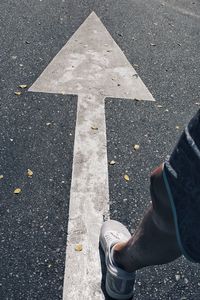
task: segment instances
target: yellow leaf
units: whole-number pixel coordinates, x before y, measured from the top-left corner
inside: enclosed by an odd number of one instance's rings
[[[130,179],[128,175],[126,175],[128,174],[124,175],[124,179],[127,181],[131,180]]]
[[[75,251],[79,251],[79,252],[83,250],[83,246],[81,244],[77,244],[75,247]]]
[[[3,179],[5,177],[2,175],[0,175],[0,179]]]
[[[14,191],[14,194],[17,194],[21,193],[22,190],[20,188],[16,188]]]
[[[32,177],[33,173],[34,172],[30,169],[27,170],[27,175],[28,177]]]
[[[18,88],[24,89],[28,87],[26,84],[22,84],[18,86],[20,87]]]
[[[94,130],[98,130],[98,127],[94,125],[90,127],[92,128],[90,129]]]
[[[136,145],[133,145],[133,147],[135,151],[138,150],[139,150],[140,146],[138,144],[134,144]]]
[[[21,92],[20,91],[16,91],[15,94],[15,95],[20,96],[21,94]]]
[[[116,162],[113,160],[112,160],[108,163],[111,165],[115,165]]]

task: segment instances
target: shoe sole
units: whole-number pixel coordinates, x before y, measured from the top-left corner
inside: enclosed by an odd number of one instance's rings
[[[132,293],[128,295],[120,295],[113,292],[110,288],[106,279],[106,286],[105,284],[107,294],[112,298],[116,299],[117,300],[128,300],[132,298],[133,297],[133,293]]]

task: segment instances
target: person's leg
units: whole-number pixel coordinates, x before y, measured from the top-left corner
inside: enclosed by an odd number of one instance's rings
[[[135,234],[131,237],[129,241],[125,243],[119,243],[114,246],[113,257],[114,260],[118,266],[128,272],[132,272],[146,266],[162,264],[172,261],[181,256],[181,252],[177,243],[175,229],[172,212],[163,180],[162,173],[163,164],[156,169],[151,176],[151,191],[152,203],[143,218]]]

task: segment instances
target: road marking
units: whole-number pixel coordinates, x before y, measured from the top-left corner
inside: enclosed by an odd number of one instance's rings
[[[136,72],[95,13],[93,12],[80,27],[47,67],[29,90],[33,92],[61,93],[66,94],[78,94],[77,115],[75,135],[72,180],[71,185],[67,244],[63,296],[63,300],[95,300],[104,299],[101,289],[101,271],[98,244],[99,233],[103,220],[103,215],[108,217],[109,211],[109,193],[108,182],[106,130],[104,101],[105,97],[124,98],[155,101],[153,97],[138,76],[135,76]],[[83,244],[83,250],[79,252],[75,251],[75,244]]]

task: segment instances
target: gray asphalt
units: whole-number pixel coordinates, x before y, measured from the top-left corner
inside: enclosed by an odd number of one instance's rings
[[[63,279],[69,197],[77,98],[70,96],[39,94],[32,94],[25,91],[19,97],[14,94],[20,84],[32,84],[52,59],[90,13],[94,10],[131,62],[144,82],[155,98],[156,102],[136,102],[124,99],[106,99],[106,118],[107,124],[108,158],[116,161],[115,166],[109,166],[109,174],[111,217],[123,222],[133,233],[150,200],[149,187],[149,175],[152,169],[163,161],[172,150],[181,131],[198,108],[200,101],[199,84],[200,56],[200,3],[196,1],[175,0],[171,1],[148,0],[136,1],[107,1],[47,0],[37,1],[23,0],[19,2],[8,0],[0,3],[1,10],[0,19],[1,38],[0,57],[0,151],[0,173],[5,176],[0,182],[0,300],[23,299],[61,299]],[[199,265],[181,258],[167,265],[146,268],[138,272],[134,299],[174,299],[191,300],[200,298],[200,284]],[[22,188],[22,194],[13,195],[13,190],[18,187]],[[32,178],[27,177],[26,172],[29,167],[34,172]],[[123,178],[126,171],[131,178],[127,184]],[[132,144],[140,144],[140,150],[133,151]]]

